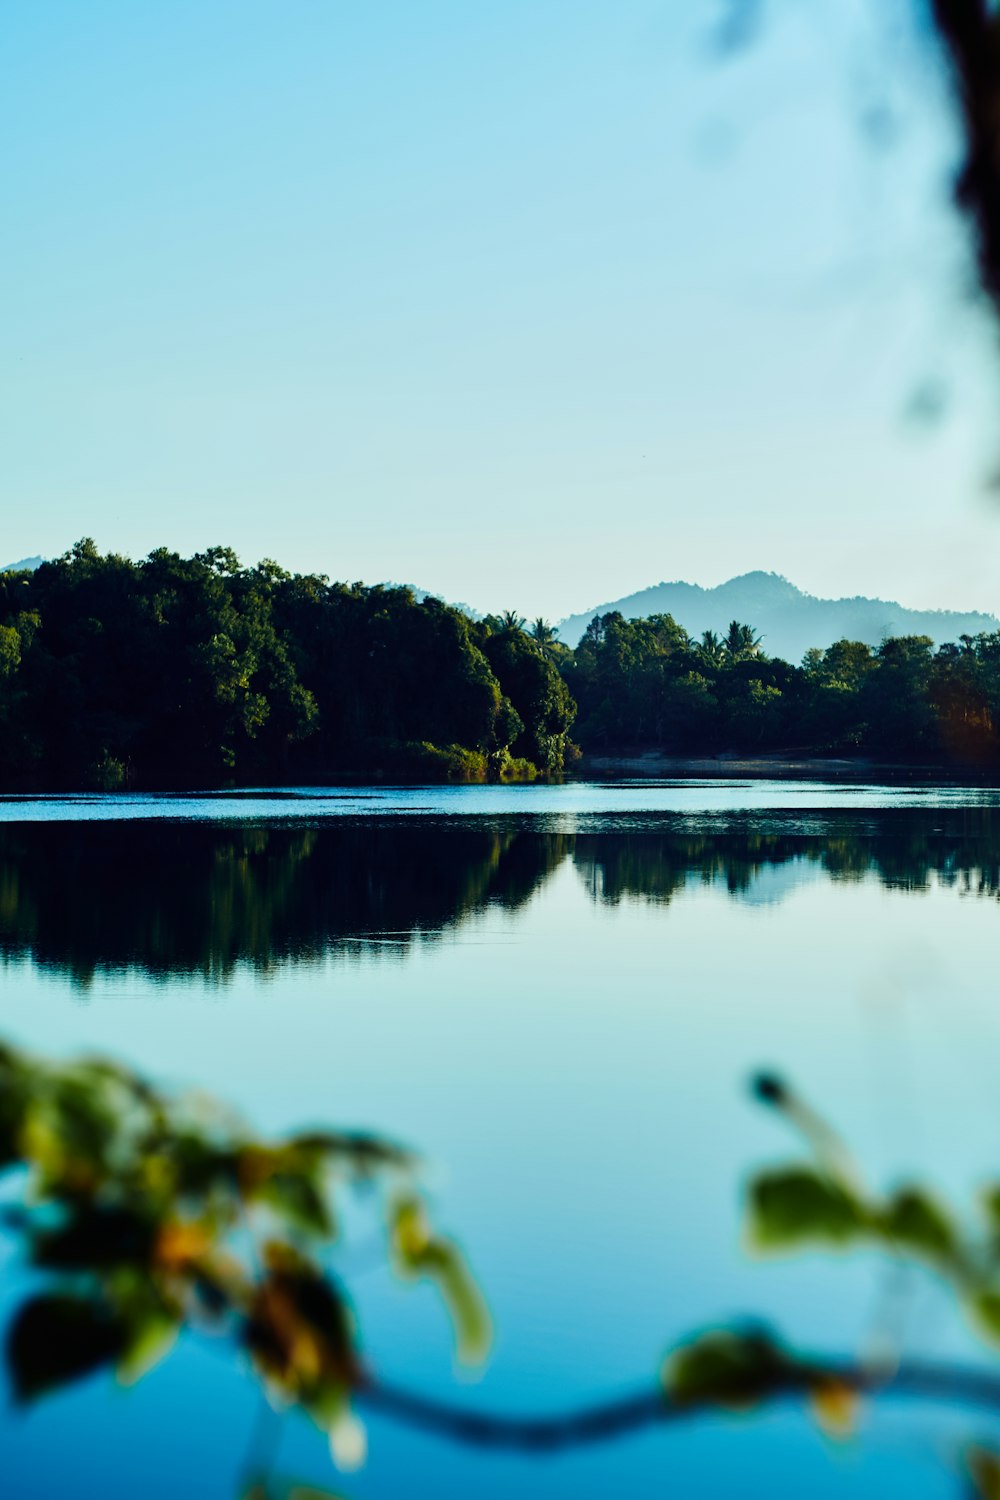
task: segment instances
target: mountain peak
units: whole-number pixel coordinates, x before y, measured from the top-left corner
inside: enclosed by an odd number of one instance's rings
[[[737,576],[718,586],[718,590],[754,590],[762,597],[793,599],[813,597],[803,593],[783,575],[771,571],[756,570]]]
[[[876,648],[885,637],[909,634],[929,635],[936,645],[965,633],[973,635],[1000,629],[1000,621],[994,615],[978,612],[907,609],[896,602],[864,597],[823,599],[804,592],[781,574],[756,569],[708,589],[681,581],[662,583],[565,619],[559,625],[562,640],[575,646],[594,615],[620,611],[627,619],[667,612],[694,637],[708,630],[724,632],[732,618],[750,625],[763,636],[763,649],[770,655],[798,662],[810,647],[825,648],[840,638],[859,640]]]

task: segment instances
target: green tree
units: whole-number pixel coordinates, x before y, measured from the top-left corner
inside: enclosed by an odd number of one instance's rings
[[[752,659],[759,655],[763,638],[750,626],[734,620],[729,625],[723,644],[726,655],[731,661],[742,661]]]

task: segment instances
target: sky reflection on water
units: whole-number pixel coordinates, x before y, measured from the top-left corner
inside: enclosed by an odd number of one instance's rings
[[[935,783],[881,783],[746,779],[636,779],[601,782],[570,782],[552,785],[431,786],[250,789],[221,793],[210,790],[175,796],[134,793],[117,795],[91,794],[0,796],[0,821],[160,819],[262,820],[362,816],[367,818],[424,816],[477,817],[503,815],[589,817],[676,812],[685,813],[795,809],[923,807],[1000,807],[1000,787]]]

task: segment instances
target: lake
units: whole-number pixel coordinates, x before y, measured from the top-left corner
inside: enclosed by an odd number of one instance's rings
[[[533,787],[361,788],[191,796],[0,799],[0,1035],[51,1057],[107,1052],[172,1087],[210,1088],[267,1132],[320,1122],[383,1131],[420,1149],[439,1221],[460,1238],[486,1291],[499,1337],[484,1375],[455,1379],[447,1327],[431,1290],[401,1287],[345,1245],[343,1265],[373,1364],[389,1379],[488,1411],[558,1411],[652,1380],[670,1344],[700,1328],[747,1316],[771,1322],[796,1344],[850,1355],[869,1338],[887,1273],[876,1254],[756,1258],[745,1246],[740,1199],[749,1171],[802,1155],[782,1121],[753,1102],[747,1082],[757,1068],[775,1069],[842,1130],[873,1184],[925,1179],[958,1205],[1000,1166],[1000,1004],[1000,793],[982,788],[679,781]],[[281,1424],[279,1467],[351,1497],[648,1497],[955,1496],[962,1444],[1000,1432],[984,1415],[886,1400],[866,1413],[859,1438],[832,1444],[794,1403],[744,1417],[708,1417],[549,1459],[472,1451],[371,1416],[367,1467],[345,1478],[332,1472],[322,1437],[302,1418]],[[136,1388],[123,1393],[101,1376],[23,1412],[1,1413],[5,1492],[24,1500],[81,1492],[112,1500],[230,1496],[256,1414],[255,1387],[236,1365],[190,1339]],[[908,1279],[899,1323],[904,1352],[974,1360],[985,1356],[929,1274]],[[24,1286],[8,1244],[5,1304]]]

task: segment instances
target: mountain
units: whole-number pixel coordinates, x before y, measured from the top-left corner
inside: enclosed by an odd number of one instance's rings
[[[397,582],[392,580],[387,580],[381,586],[388,589],[399,588],[407,588],[412,592],[418,603],[429,597],[438,599],[442,599],[441,594],[434,591],[428,591],[420,588],[414,584]],[[441,600],[450,606],[472,619],[477,621],[483,618],[482,614],[471,606],[459,601]]]
[[[739,576],[711,589],[683,582],[663,582],[621,599],[569,617],[559,623],[560,639],[575,647],[593,616],[618,610],[629,619],[667,612],[695,638],[710,628],[722,634],[733,619],[749,624],[763,636],[764,652],[797,663],[811,646],[823,648],[842,638],[866,642],[875,648],[887,636],[914,634],[929,635],[936,644],[970,634],[1000,629],[1000,620],[992,614],[909,609],[895,602],[863,597],[822,599],[803,592],[779,574],[758,571]]]
[[[0,566],[0,572],[34,571],[45,560],[39,556],[34,557],[26,558],[10,564]]]

